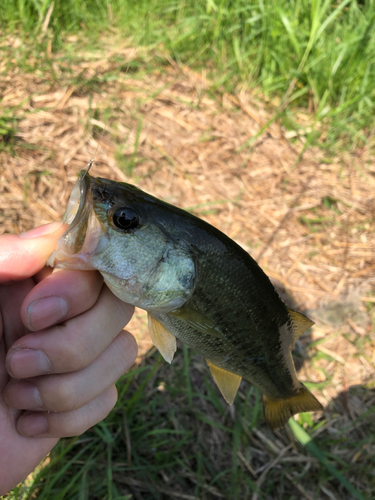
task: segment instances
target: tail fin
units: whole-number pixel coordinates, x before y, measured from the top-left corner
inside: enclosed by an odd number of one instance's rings
[[[315,411],[322,410],[323,408],[321,404],[306,387],[301,384],[302,386],[295,394],[290,397],[283,399],[271,399],[264,395],[263,398],[265,419],[266,419],[267,426],[274,430],[284,427],[291,416],[300,412]]]

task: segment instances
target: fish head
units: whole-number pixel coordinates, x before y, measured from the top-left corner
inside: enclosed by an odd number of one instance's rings
[[[47,264],[57,268],[88,270],[98,270],[113,293],[122,300],[152,312],[168,312],[181,307],[193,293],[196,280],[196,268],[191,248],[179,237],[175,236],[174,225],[179,223],[169,212],[170,206],[151,196],[132,185],[90,176],[88,172],[82,171],[78,180],[72,191],[63,219],[67,225],[66,231],[58,241],[56,249],[48,260]]]

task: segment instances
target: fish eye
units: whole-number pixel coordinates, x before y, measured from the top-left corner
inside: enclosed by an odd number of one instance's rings
[[[113,215],[113,222],[117,228],[124,229],[124,230],[136,228],[139,224],[139,216],[137,212],[133,208],[129,207],[121,207],[116,210]]]

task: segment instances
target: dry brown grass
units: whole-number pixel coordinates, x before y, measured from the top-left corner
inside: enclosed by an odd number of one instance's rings
[[[304,135],[288,133],[275,123],[249,148],[244,146],[271,116],[272,107],[241,88],[235,96],[212,90],[204,75],[166,61],[156,70],[137,79],[129,73],[118,71],[116,79],[106,79],[108,75],[132,59],[142,62],[150,57],[140,49],[135,51],[127,46],[103,41],[103,51],[77,53],[69,68],[61,54],[50,58],[55,78],[45,72],[22,73],[14,62],[5,73],[6,62],[0,62],[0,115],[11,112],[19,118],[12,150],[4,147],[0,153],[0,210],[1,232],[19,232],[61,217],[78,172],[95,155],[92,174],[131,183],[169,202],[190,210],[227,234],[250,252],[294,307],[311,315],[317,324],[298,347],[303,357],[312,357],[314,361],[303,363],[300,379],[323,384],[317,394],[324,405],[327,422],[323,429],[333,434],[374,405],[375,337],[369,303],[374,302],[375,240],[375,169],[373,152],[369,149],[345,153],[327,163],[321,150],[309,148],[298,158],[304,143]],[[255,472],[243,455],[238,457],[260,486],[269,470],[283,460],[301,460],[291,448],[286,449],[275,441],[277,460],[260,461],[263,465]],[[130,328],[138,335],[142,356],[150,346],[143,314],[139,311]],[[254,446],[270,448],[269,436],[256,429],[252,436]],[[343,460],[361,461],[373,456],[375,450],[361,449]],[[358,424],[347,439],[359,439],[366,435],[367,429]],[[291,477],[303,498],[311,498],[301,485]],[[299,118],[305,125],[310,117],[301,112]],[[73,82],[72,75],[81,74],[79,82]],[[7,39],[10,45],[18,44],[15,39]]]

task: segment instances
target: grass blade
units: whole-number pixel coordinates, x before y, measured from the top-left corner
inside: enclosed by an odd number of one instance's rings
[[[324,465],[327,469],[335,478],[339,480],[342,485],[358,500],[366,500],[364,496],[350,483],[347,480],[326,457],[309,435],[292,417],[288,423],[293,433],[296,438],[307,450],[310,453],[316,457],[322,465]]]

